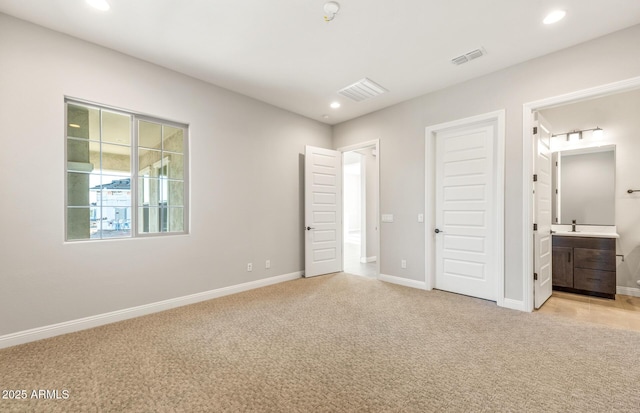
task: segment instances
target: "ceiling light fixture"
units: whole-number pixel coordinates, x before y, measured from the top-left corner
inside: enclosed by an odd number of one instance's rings
[[[324,18],[325,22],[329,22],[333,20],[340,9],[340,4],[334,1],[330,1],[324,4],[324,10],[325,14]]]
[[[335,109],[340,108],[341,104],[338,102],[332,102],[330,105],[331,108]]]
[[[547,25],[555,23],[563,19],[566,15],[566,11],[564,10],[555,10],[550,13],[544,18],[543,23]]]
[[[97,9],[103,11],[107,11],[111,8],[110,7],[109,3],[105,0],[86,0],[88,4]]]

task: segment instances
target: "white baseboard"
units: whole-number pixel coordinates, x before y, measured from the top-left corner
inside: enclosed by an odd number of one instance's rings
[[[507,298],[504,298],[500,307],[527,312],[530,311],[525,308],[525,302],[520,300],[515,300]]]
[[[361,263],[367,263],[376,262],[377,260],[377,256],[374,256],[370,257],[361,257],[360,260]]]
[[[640,297],[640,288],[629,287],[617,286],[616,289],[616,293],[619,294],[627,295],[636,297]]]
[[[383,274],[379,274],[379,280],[408,287],[425,290],[427,290],[426,282],[422,281],[413,280],[395,276]]]
[[[183,306],[237,293],[275,284],[300,278],[303,271],[296,272],[217,289],[161,301],[116,311],[55,324],[22,331],[0,336],[0,349],[52,337],[95,327]]]

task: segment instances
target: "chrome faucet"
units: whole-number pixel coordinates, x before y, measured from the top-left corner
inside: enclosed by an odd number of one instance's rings
[[[574,220],[576,219],[572,220],[572,228],[571,232],[576,232],[576,220]]]

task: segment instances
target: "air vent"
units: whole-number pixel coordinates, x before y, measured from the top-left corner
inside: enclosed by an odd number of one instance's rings
[[[484,49],[480,48],[481,49],[476,49],[467,53],[463,55],[461,55],[452,59],[451,62],[456,65],[460,65],[467,62],[483,56],[485,53]]]
[[[358,102],[363,101],[388,92],[388,90],[368,78],[364,78],[353,84],[338,91],[339,94]]]

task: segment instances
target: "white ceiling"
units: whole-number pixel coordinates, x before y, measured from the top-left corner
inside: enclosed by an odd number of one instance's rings
[[[339,0],[342,9],[331,23],[324,22],[323,0],[109,0],[112,9],[104,13],[93,9],[82,0],[0,0],[1,12],[155,63],[325,123],[335,124],[453,84],[458,83],[640,23],[640,0],[454,0]],[[337,91],[363,78],[368,77],[388,89],[389,93],[358,103],[338,95]],[[450,59],[480,47],[486,50],[486,56],[460,66],[452,65]],[[546,26],[541,23],[544,16],[555,7],[567,10],[567,17],[556,25]],[[341,101],[340,109],[328,108],[331,101]]]

